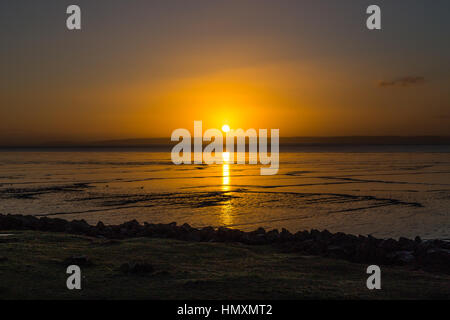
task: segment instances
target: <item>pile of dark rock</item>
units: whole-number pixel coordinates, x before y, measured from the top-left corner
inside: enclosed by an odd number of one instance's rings
[[[402,238],[398,240],[390,239],[378,239],[371,236],[358,236],[341,233],[331,233],[327,230],[321,231],[315,230],[292,233],[285,229],[267,231],[262,228],[249,232],[221,227],[216,229],[212,227],[194,228],[186,224],[179,226],[175,223],[163,224],[141,224],[135,220],[118,225],[104,225],[101,221],[95,226],[89,224],[84,220],[74,220],[70,222],[62,219],[43,217],[39,218],[27,215],[0,215],[0,231],[11,230],[33,230],[55,232],[59,232],[112,239],[122,239],[136,237],[169,238],[187,241],[210,242],[238,242],[251,245],[274,245],[286,252],[299,252],[310,255],[318,255],[333,258],[343,259],[353,262],[386,265],[406,265],[432,271],[444,272],[450,274],[450,243],[442,240],[432,240],[422,241],[418,236],[413,240]]]

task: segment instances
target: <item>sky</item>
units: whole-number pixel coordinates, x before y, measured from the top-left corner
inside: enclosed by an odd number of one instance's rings
[[[450,135],[450,18],[450,4],[448,0],[346,1],[324,0],[188,0],[149,1],[145,0],[48,1],[4,0],[0,3],[0,35],[2,42],[0,57],[0,145],[15,145],[59,141],[84,141],[139,138],[169,137],[176,128],[186,128],[193,132],[193,120],[203,120],[203,128],[221,128],[224,123],[233,128],[279,128],[281,137],[318,136]],[[70,31],[66,29],[66,7],[71,4],[79,4],[82,14],[82,30]],[[366,8],[373,3],[379,5],[382,12],[382,30],[371,31],[366,28]]]

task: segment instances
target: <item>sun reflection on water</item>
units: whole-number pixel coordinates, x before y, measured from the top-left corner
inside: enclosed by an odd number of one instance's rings
[[[222,156],[223,160],[222,169],[222,191],[224,191],[224,194],[230,194],[228,193],[231,189],[230,184],[230,152],[223,152]],[[224,201],[222,205],[220,219],[222,224],[227,226],[233,224],[232,210],[231,199]]]
[[[230,189],[230,165],[228,164],[223,164],[222,167],[222,191],[229,191]]]

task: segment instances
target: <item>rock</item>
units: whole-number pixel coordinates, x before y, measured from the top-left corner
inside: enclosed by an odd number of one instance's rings
[[[265,235],[261,234],[257,234],[250,232],[246,233],[241,233],[239,237],[239,241],[245,244],[252,245],[260,245],[267,244],[268,242]]]
[[[100,230],[101,231],[105,229],[105,226],[103,222],[101,221],[99,221],[96,226],[96,228]]]
[[[121,227],[120,233],[122,236],[129,237],[134,237],[141,236],[144,234],[145,228],[139,224],[140,223],[136,220],[132,220],[122,224]]]
[[[306,253],[315,241],[312,239],[302,241],[289,243],[290,242],[285,242],[280,244],[280,247],[283,248],[283,251],[288,252],[299,252]]]
[[[321,239],[327,241],[328,241],[332,238],[332,234],[327,230],[326,229],[322,231],[321,234]]]
[[[318,255],[322,255],[326,252],[327,248],[327,246],[324,242],[314,241],[312,245],[308,251],[311,254]]]
[[[266,233],[266,237],[267,241],[272,242],[274,242],[278,240],[279,238],[279,231],[276,229],[269,231]]]
[[[399,248],[398,242],[391,238],[388,238],[390,239],[382,240],[378,246],[387,251],[388,252],[390,252],[397,251]]]
[[[409,265],[414,263],[416,259],[413,253],[413,251],[397,251],[387,255],[387,258],[393,263],[401,265]]]
[[[201,237],[197,229],[191,227],[189,224],[186,223],[181,226],[175,228],[176,235],[176,239],[188,241],[194,241],[196,242],[201,240]]]
[[[378,239],[372,236],[373,235],[368,235],[367,240],[365,241],[367,241],[373,246],[377,246],[383,241],[380,239]]]
[[[352,257],[352,261],[356,262],[363,263],[369,262],[371,257],[370,256],[372,248],[371,248],[369,243],[366,242],[364,237],[363,242],[356,246],[356,248],[354,256]]]
[[[265,229],[261,227],[259,228],[258,229],[254,231],[254,233],[260,235],[260,234],[265,235],[266,233]]]
[[[423,241],[419,244],[417,246],[415,250],[415,253],[419,260],[423,260],[427,254],[427,251],[432,248],[433,248],[433,242],[429,240],[425,241]]]
[[[319,239],[321,235],[320,231],[316,230],[317,229],[312,229],[310,232],[311,237],[315,239]]]
[[[304,241],[309,239],[310,237],[310,235],[308,231],[300,231],[294,234],[294,239],[297,241]]]
[[[168,238],[189,241],[205,241],[234,242],[255,245],[273,244],[289,252],[304,252],[313,255],[323,255],[331,257],[342,258],[357,262],[387,264],[414,264],[419,267],[425,267],[430,270],[438,270],[446,272],[450,269],[450,242],[441,240],[429,240],[423,241],[419,236],[412,240],[402,237],[397,241],[393,239],[378,239],[371,236],[357,236],[339,232],[334,234],[326,230],[300,231],[294,234],[290,233],[287,229],[267,231],[263,228],[248,232],[222,227],[216,230],[212,227],[197,229],[186,223],[180,226],[175,223],[163,224],[153,224],[145,223],[141,225],[138,221],[134,220],[117,225],[104,225],[100,220],[95,227],[90,225],[84,220],[76,220],[69,222],[63,219],[43,217],[39,218],[26,215],[0,215],[0,230],[35,230],[57,232],[65,232],[93,237],[109,239],[123,239],[129,237],[147,237]],[[67,258],[64,263],[84,266],[92,264],[90,260],[84,256]],[[139,263],[128,263],[127,272],[144,269]],[[19,241],[17,238],[0,239],[1,242]],[[112,245],[117,243],[105,241],[99,245]]]
[[[202,241],[202,239],[203,239],[201,234],[200,231],[196,230],[193,230],[185,235],[183,239],[187,241],[191,241],[198,242]]]
[[[73,221],[67,224],[66,226],[66,230],[68,233],[81,234],[86,234],[90,231],[91,227],[85,220],[73,220]]]
[[[129,230],[135,230],[140,228],[141,226],[138,221],[134,219],[134,220],[129,221],[122,224],[122,227]]]
[[[422,261],[425,266],[433,267],[433,269],[434,269],[445,272],[445,273],[450,274],[450,250],[446,249],[436,248],[432,248],[427,251],[426,255],[423,259]]]
[[[177,227],[175,222],[171,222],[173,223],[165,224],[156,224],[154,228],[155,232],[155,235],[165,238],[176,238],[177,234]]]
[[[32,224],[36,227],[36,229],[43,231],[60,232],[64,232],[69,222],[65,220],[57,218],[52,219],[47,217],[43,217],[37,220],[37,222]]]
[[[184,223],[181,227],[181,229],[186,230],[184,231],[189,231],[189,232],[193,230],[193,229],[188,223]]]
[[[85,255],[82,255],[78,256],[73,256],[68,258],[64,260],[64,264],[67,266],[72,265],[76,265],[80,267],[85,267],[93,265],[92,261],[86,256]]]
[[[154,267],[150,264],[146,262],[131,262],[125,263],[120,266],[120,270],[124,273],[131,274],[144,274],[153,273],[154,271]]]
[[[281,232],[279,237],[281,241],[287,241],[292,240],[293,236],[287,229],[283,228]]]
[[[345,234],[341,232],[337,232],[339,233],[332,234],[331,238],[331,242],[336,245],[345,242],[347,239],[346,234]]]
[[[20,216],[5,215],[7,216],[2,215],[0,218],[0,230],[20,230],[24,229],[24,223],[21,221]]]
[[[412,240],[402,237],[400,237],[398,243],[400,247],[403,251],[411,251],[415,249],[416,245],[416,243]]]
[[[209,241],[213,239],[215,235],[215,229],[212,227],[207,227],[203,228],[199,231],[201,239],[201,241]]]
[[[243,240],[243,232],[238,230],[231,229],[224,227],[220,227],[216,232],[215,237],[214,239],[219,242],[235,242]],[[247,241],[253,242],[253,240],[258,239],[258,235],[252,232],[253,233],[246,233],[247,237],[244,239]]]

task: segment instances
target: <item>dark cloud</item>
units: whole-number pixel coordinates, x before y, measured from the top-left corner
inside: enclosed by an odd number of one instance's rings
[[[391,87],[395,86],[402,87],[406,87],[414,85],[417,85],[425,83],[425,78],[421,76],[407,76],[405,77],[404,77],[389,81],[385,81],[385,80],[379,82],[378,85],[380,87]]]

